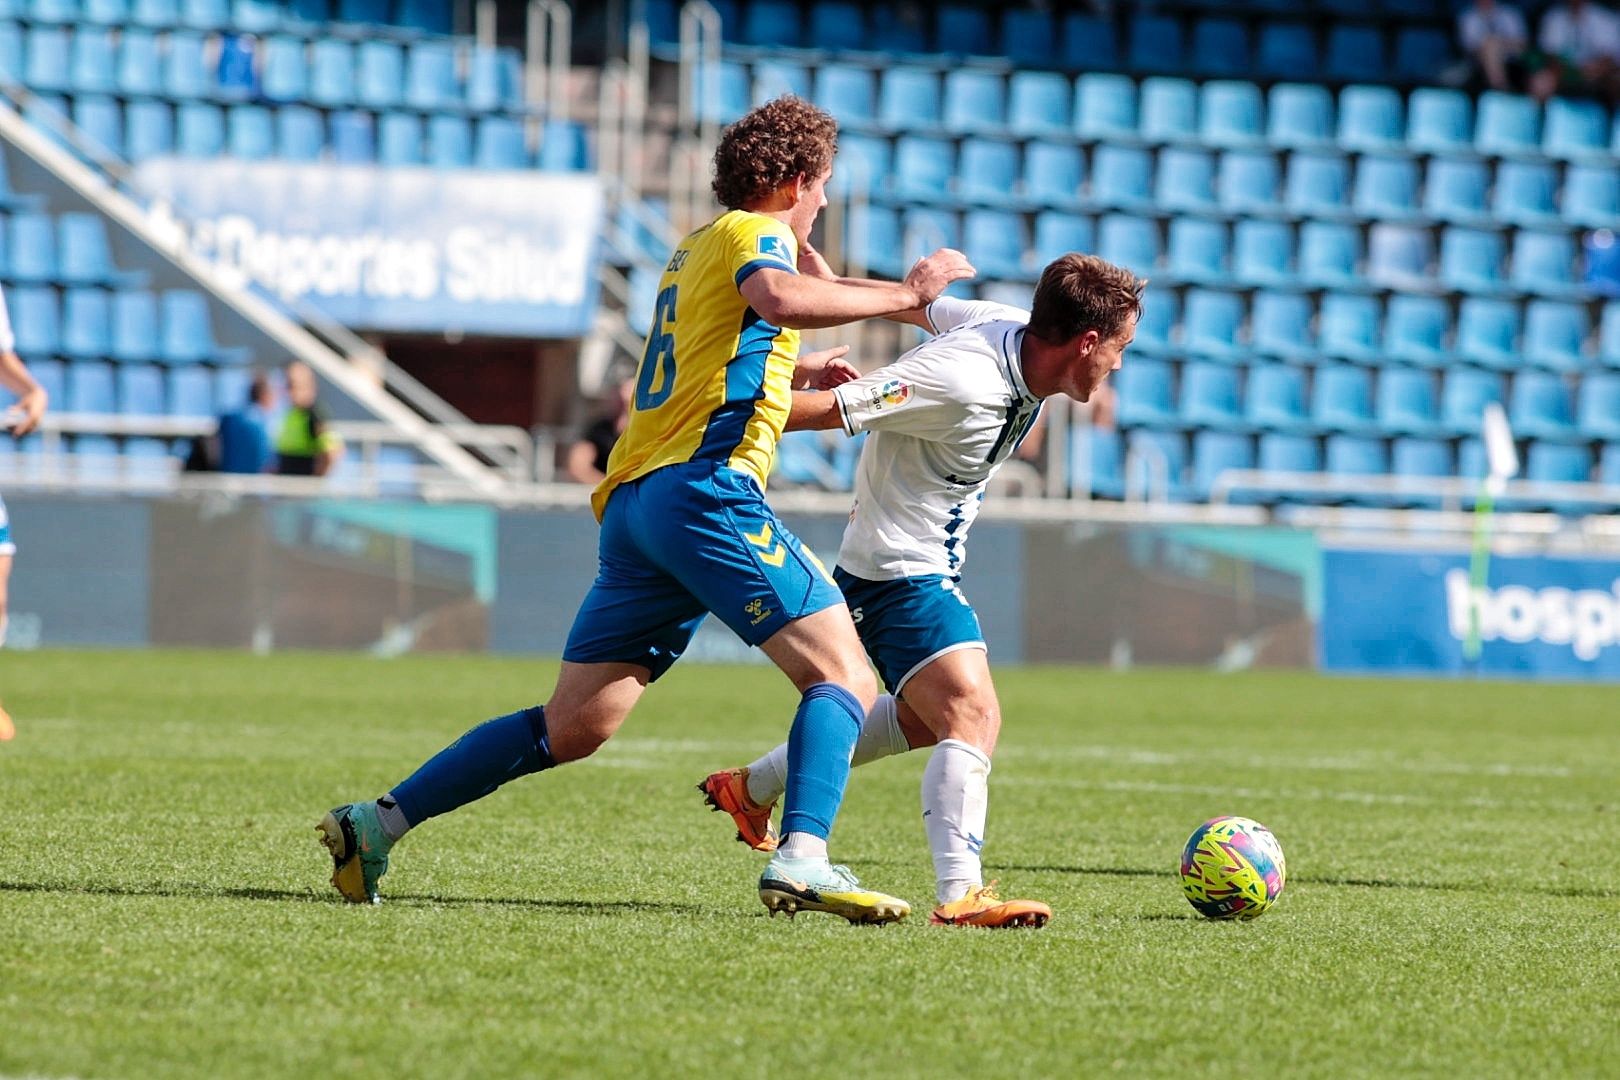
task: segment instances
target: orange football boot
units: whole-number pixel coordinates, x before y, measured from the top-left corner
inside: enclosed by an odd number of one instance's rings
[[[1050,907],[1042,902],[1026,900],[1002,900],[995,892],[996,881],[972,890],[961,899],[940,905],[931,913],[930,922],[934,924],[998,928],[1003,927],[1043,927],[1052,915]]]
[[[712,809],[727,812],[738,826],[737,839],[758,851],[774,851],[778,844],[777,833],[771,819],[772,805],[760,806],[749,795],[747,785],[748,767],[716,771],[697,786]]]

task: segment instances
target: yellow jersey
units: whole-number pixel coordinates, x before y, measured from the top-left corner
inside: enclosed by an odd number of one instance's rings
[[[711,460],[747,472],[764,488],[788,414],[800,337],[798,331],[766,322],[740,293],[740,285],[752,274],[764,268],[796,273],[797,242],[790,228],[770,216],[734,209],[687,236],[675,249],[660,278],[654,316],[640,363],[627,426],[610,454],[605,475],[591,497],[599,521],[613,489],[670,464]]]

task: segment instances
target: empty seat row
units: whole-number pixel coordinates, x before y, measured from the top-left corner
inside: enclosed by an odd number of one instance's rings
[[[152,364],[111,364],[93,361],[64,362],[44,359],[30,364],[31,371],[50,396],[53,410],[62,412],[156,417],[161,416],[192,418],[215,416],[245,404],[248,375],[246,369],[212,369],[200,366],[165,369]]]
[[[452,5],[444,0],[259,0],[11,0],[6,6],[7,15],[37,24],[58,25],[88,24],[112,27],[134,26],[153,29],[179,28],[263,33],[283,28],[326,29],[330,22],[376,26],[391,24],[401,28],[432,34],[448,34],[452,28]]]
[[[24,211],[8,215],[0,214],[0,276],[11,282],[51,282],[112,285],[137,282],[140,275],[121,270],[114,264],[104,218],[94,213],[72,212],[54,216],[43,212]]]
[[[6,299],[15,331],[18,352],[30,361],[55,356],[75,358],[103,358],[124,362],[157,361],[172,364],[216,363],[241,365],[252,359],[245,350],[221,346],[216,340],[207,301],[203,294],[187,289],[166,290],[160,296],[148,290],[132,289],[113,292],[96,288],[68,288],[59,296],[51,286],[22,286],[7,290]]]

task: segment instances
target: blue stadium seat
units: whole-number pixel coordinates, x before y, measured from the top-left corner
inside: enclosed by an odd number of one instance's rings
[[[1360,294],[1330,293],[1322,298],[1318,319],[1318,342],[1320,351],[1326,356],[1363,362],[1376,362],[1381,356],[1378,303],[1375,298]]]
[[[1180,78],[1152,77],[1143,81],[1140,88],[1138,134],[1148,141],[1158,143],[1193,142],[1197,139],[1198,89],[1192,81]]]
[[[1531,98],[1489,89],[1479,97],[1474,147],[1481,153],[1503,156],[1524,155],[1534,156],[1540,152],[1541,119],[1539,105]]]
[[[1063,75],[1047,72],[1017,71],[1010,78],[1008,90],[1008,126],[1013,134],[1027,137],[1066,136],[1072,128],[1071,103],[1073,92],[1069,82]]]
[[[133,437],[125,440],[122,452],[122,464],[128,476],[154,479],[167,476],[179,465],[179,461],[171,452],[167,442],[161,439],[146,437]]]
[[[54,223],[49,214],[36,212],[15,213],[10,219],[8,241],[8,276],[11,280],[23,282],[51,282],[57,277],[56,241]],[[13,325],[20,325],[21,320],[14,316]]]
[[[1449,34],[1433,27],[1408,26],[1398,29],[1395,43],[1394,70],[1396,77],[1404,81],[1417,82],[1432,81],[1438,73],[1445,71],[1455,60]]]
[[[788,431],[778,440],[775,468],[771,478],[795,485],[833,488],[836,479],[825,440],[815,431]]]
[[[1242,413],[1239,386],[1239,368],[1229,365],[1194,361],[1182,366],[1180,413],[1182,424],[1188,427],[1238,431],[1247,430],[1248,424]]]
[[[1418,168],[1415,159],[1402,155],[1364,155],[1357,168],[1352,207],[1363,217],[1382,220],[1398,220],[1410,218],[1416,213],[1419,182]]]
[[[1101,71],[1118,70],[1123,53],[1115,25],[1111,18],[1087,13],[1071,12],[1063,16],[1060,67],[1073,71]]]
[[[134,161],[170,153],[174,146],[173,112],[166,103],[155,101],[132,101],[126,106],[125,115],[126,122],[125,141],[128,157]]]
[[[879,119],[882,124],[897,131],[928,130],[942,126],[943,105],[938,75],[930,70],[902,65],[888,67],[883,73],[880,87]]]
[[[1033,251],[1035,269],[1043,268],[1057,257],[1072,252],[1089,252],[1095,248],[1093,225],[1090,218],[1056,211],[1043,211],[1035,216]]]
[[[895,193],[908,201],[948,201],[953,198],[952,183],[956,174],[956,157],[953,144],[948,140],[907,134],[895,142],[895,170],[893,181]]]
[[[432,115],[428,122],[428,141],[427,164],[439,168],[465,168],[471,164],[471,131],[465,118],[443,114]]]
[[[1036,203],[1052,206],[1070,206],[1078,201],[1083,181],[1083,166],[1079,149],[1071,143],[1053,143],[1033,141],[1027,145],[1024,162],[1022,191],[1025,198]]]
[[[1347,158],[1337,153],[1294,153],[1289,161],[1284,190],[1284,206],[1289,212],[1305,217],[1329,217],[1345,213],[1349,193],[1350,166]]]
[[[304,40],[275,34],[266,38],[261,42],[261,91],[266,98],[275,102],[298,102],[309,96],[309,72]]]
[[[1482,223],[1488,220],[1486,194],[1489,184],[1488,167],[1483,161],[1463,158],[1436,157],[1428,164],[1422,207],[1425,214],[1443,221],[1457,223]]]
[[[1051,14],[1044,10],[1021,7],[1008,7],[1002,11],[1000,47],[998,55],[1005,56],[1019,69],[1033,69],[1050,68],[1056,63],[1058,51],[1058,39]],[[986,35],[977,51],[985,51],[983,44],[990,40]]]
[[[1182,346],[1190,355],[1235,361],[1240,359],[1243,351],[1238,342],[1239,333],[1244,317],[1245,305],[1240,294],[1201,288],[1188,289],[1184,301],[1184,312],[1182,324]]]
[[[191,363],[216,359],[221,353],[220,347],[215,343],[207,301],[203,294],[192,290],[174,289],[163,292],[161,300],[161,357],[169,363]]]
[[[1127,62],[1130,70],[1149,73],[1168,73],[1182,71],[1187,67],[1184,55],[1185,41],[1180,21],[1173,16],[1138,13],[1130,17],[1128,25],[1128,45]]]
[[[1181,305],[1179,296],[1172,290],[1151,291],[1144,298],[1142,313],[1137,324],[1135,341],[1132,347],[1132,354],[1151,355],[1162,355],[1171,352],[1171,333],[1179,318]]]
[[[386,24],[389,20],[389,0],[336,0],[334,19],[338,22],[368,27],[378,24]]]
[[[1221,431],[1199,431],[1194,435],[1190,485],[1192,497],[1200,501],[1207,501],[1218,478],[1227,471],[1252,469],[1255,463],[1253,443],[1247,435]]]
[[[465,92],[465,106],[477,112],[520,108],[522,103],[522,61],[518,54],[510,48],[475,47],[471,52]],[[734,64],[729,66],[731,74],[729,81],[739,103],[746,103],[746,71]]]
[[[215,31],[227,28],[230,24],[230,6],[227,0],[184,0],[180,14],[180,24],[189,28],[204,31]]]
[[[282,10],[280,5],[273,0],[233,0],[231,8],[231,24],[243,33],[261,35],[279,30],[282,23]]]
[[[61,353],[62,323],[56,292],[52,287],[40,285],[23,285],[10,290],[9,297],[10,316],[13,321],[16,349],[24,359],[43,358]]]
[[[77,22],[80,17],[80,6],[77,0],[23,0],[19,5],[24,10],[18,11],[8,11],[7,15],[21,15],[34,23],[53,23],[68,24]]]
[[[902,220],[902,261],[906,266],[942,247],[962,248],[962,244],[957,215],[950,211],[931,208],[912,207],[904,212]]]
[[[311,55],[308,88],[305,95],[312,103],[327,107],[341,107],[352,103],[355,98],[355,61],[352,47],[346,42],[321,38],[313,43]]]
[[[1522,438],[1563,440],[1578,438],[1569,390],[1561,374],[1533,370],[1522,370],[1515,373],[1507,408],[1509,424],[1516,436]]]
[[[1307,285],[1327,287],[1360,285],[1361,280],[1357,264],[1360,259],[1360,233],[1354,226],[1325,221],[1307,221],[1300,226],[1297,258],[1299,279]]]
[[[1210,211],[1216,208],[1214,185],[1215,167],[1213,156],[1205,151],[1180,148],[1168,148],[1160,152],[1155,177],[1154,199],[1161,209],[1172,211]]]
[[[1339,102],[1339,145],[1344,148],[1361,151],[1379,151],[1399,149],[1405,138],[1401,97],[1394,89],[1381,86],[1351,85],[1341,91]]]
[[[809,40],[821,48],[836,51],[858,51],[867,48],[866,21],[864,5],[844,0],[816,0],[811,6],[809,14]]]
[[[237,105],[228,109],[226,143],[227,151],[231,156],[248,160],[258,160],[273,157],[276,151],[276,141],[273,121],[270,112],[262,107]]]
[[[585,125],[574,121],[549,120],[542,126],[541,141],[536,164],[543,171],[587,171],[594,167]]]
[[[818,69],[815,80],[814,101],[829,112],[843,125],[870,125],[877,121],[877,97],[876,74],[868,68],[829,63]]]
[[[1437,278],[1441,284],[1457,291],[1490,293],[1499,288],[1502,281],[1501,268],[1505,253],[1505,243],[1502,233],[1492,230],[1450,227],[1442,231]]]
[[[1466,153],[1472,150],[1473,128],[1473,107],[1471,98],[1460,90],[1425,87],[1414,90],[1409,101],[1409,120],[1406,141],[1408,149],[1421,153],[1442,154]]]
[[[1515,234],[1508,282],[1519,289],[1536,295],[1561,297],[1578,295],[1580,290],[1576,278],[1576,242],[1567,232],[1545,232],[1522,229]]]
[[[902,239],[898,212],[888,207],[857,204],[850,213],[845,247],[848,258],[856,270],[864,269],[881,275],[896,277],[902,276],[906,269],[902,264]]]
[[[1171,220],[1168,231],[1167,258],[1168,276],[1173,280],[1204,284],[1220,284],[1230,277],[1227,262],[1229,244],[1226,226],[1221,222],[1192,217],[1179,217]]]
[[[116,293],[113,298],[111,355],[113,359],[121,361],[139,361],[159,358],[159,323],[156,296],[147,290],[128,290]]]
[[[1442,298],[1398,293],[1390,298],[1385,319],[1385,352],[1390,359],[1431,367],[1445,366],[1451,355],[1444,342],[1451,321],[1448,306]]]
[[[1269,212],[1276,208],[1280,178],[1276,155],[1268,151],[1229,150],[1221,155],[1215,183],[1218,203],[1222,209],[1230,213]]]
[[[1118,499],[1123,498],[1123,453],[1121,435],[1117,430],[1088,426],[1077,427],[1071,434],[1069,468],[1072,492],[1077,495],[1086,494],[1099,498]]]
[[[1166,430],[1138,429],[1128,433],[1125,467],[1125,486],[1128,494],[1136,494],[1152,500],[1182,501],[1186,496],[1183,481],[1187,464],[1186,440],[1181,434]]]
[[[71,442],[69,464],[81,482],[113,483],[121,479],[121,465],[116,441],[108,435],[76,435]],[[101,389],[97,387],[95,391],[84,392],[99,394]]]
[[[1343,477],[1366,476],[1384,476],[1390,472],[1386,446],[1382,439],[1352,434],[1337,434],[1326,437],[1323,473]],[[1376,495],[1346,495],[1346,501],[1354,503],[1377,504],[1387,501],[1387,497]]]
[[[72,118],[75,125],[90,139],[116,156],[127,157],[124,144],[122,110],[114,99],[95,96],[79,95],[74,98],[72,106]]]
[[[1609,139],[1609,115],[1599,102],[1556,97],[1547,101],[1541,143],[1541,150],[1549,156],[1567,160],[1603,160],[1610,158]]]
[[[214,412],[221,413],[236,409],[247,401],[251,379],[251,373],[243,367],[217,369],[211,372],[204,371],[203,374],[211,374],[214,388]],[[190,368],[171,368],[171,374],[186,371],[197,371],[202,369]]]
[[[1586,437],[1595,440],[1620,443],[1620,374],[1612,372],[1600,372],[1584,376],[1579,387],[1577,418],[1577,429]]]
[[[1193,27],[1191,49],[1188,59],[1196,73],[1202,76],[1239,77],[1251,74],[1253,61],[1251,53],[1248,26],[1239,19],[1220,17],[1199,18]]]
[[[1005,130],[1007,120],[1004,78],[998,73],[968,69],[956,69],[946,72],[944,82],[943,123],[952,133],[993,133]]]
[[[1139,276],[1150,276],[1159,261],[1159,242],[1157,225],[1151,220],[1116,214],[1102,216],[1098,224],[1097,253],[1105,260],[1127,268]]]
[[[1003,210],[973,209],[964,214],[963,235],[965,250],[974,252],[972,257],[980,281],[1016,280],[1026,277],[1022,259],[1027,246],[1023,221],[1020,215]]]
[[[125,415],[142,416],[160,416],[166,414],[165,392],[163,370],[154,365],[127,364],[119,366],[116,373],[117,397],[120,412]]]
[[[804,64],[778,59],[763,59],[754,64],[752,72],[752,86],[750,103],[756,106],[786,94],[791,94],[808,100],[811,95],[811,72]]]
[[[1450,445],[1438,439],[1402,437],[1393,440],[1391,446],[1391,472],[1393,476],[1411,481],[1451,478],[1456,474],[1455,465]],[[1407,494],[1396,499],[1403,505],[1411,507],[1438,508],[1443,501],[1439,496]]]
[[[14,79],[21,80],[25,65],[22,28],[14,22],[0,21],[0,71]]]
[[[217,90],[216,70],[205,61],[204,41],[200,35],[188,32],[175,32],[168,36],[164,75],[164,91],[166,96],[181,101],[215,96]]]
[[[25,64],[22,77],[29,88],[38,91],[63,92],[71,88],[70,41],[68,32],[61,28],[40,26],[28,31],[25,41]]]
[[[1593,465],[1592,454],[1588,447],[1538,441],[1531,444],[1525,463],[1525,479],[1532,482],[1553,483],[1575,483],[1582,484],[1591,482]],[[1578,516],[1597,509],[1588,503],[1580,501],[1558,501],[1545,504],[1552,511],[1570,516]]]
[[[1274,285],[1294,282],[1295,276],[1291,265],[1294,240],[1291,228],[1284,223],[1260,220],[1239,220],[1234,229],[1232,275],[1238,283],[1246,285]]]
[[[1292,83],[1278,83],[1271,88],[1268,99],[1266,139],[1272,146],[1288,149],[1309,149],[1330,147],[1334,142],[1334,108],[1331,94],[1323,86]]]
[[[376,155],[374,124],[371,113],[359,111],[340,111],[331,113],[328,119],[329,133],[329,143],[333,159],[339,163],[356,164],[368,164],[375,161]]]
[[[1244,416],[1249,425],[1259,430],[1300,434],[1315,431],[1306,411],[1305,373],[1303,368],[1284,364],[1259,364],[1251,369],[1247,388]]]
[[[124,0],[85,0],[81,14],[81,21],[93,25],[120,27],[127,24],[131,21],[128,3]]]
[[[377,165],[421,165],[421,119],[416,113],[400,112],[388,112],[377,118]]]
[[[927,28],[924,9],[914,5],[883,3],[873,7],[869,43],[875,51],[891,53],[924,53],[928,51]]]
[[[1075,133],[1083,141],[1096,141],[1136,137],[1139,95],[1135,81],[1124,75],[1089,72],[1080,75],[1076,81],[1074,115]]]
[[[1281,22],[1266,20],[1260,26],[1256,48],[1256,73],[1263,78],[1293,79],[1298,80],[1317,78],[1321,73],[1317,42],[1314,29],[1310,24],[1299,22]]]
[[[58,281],[69,284],[103,284],[123,282],[131,276],[119,270],[113,263],[106,226],[106,219],[99,214],[84,212],[67,212],[57,219],[59,261],[56,276]]]
[[[476,168],[496,170],[520,170],[529,166],[529,155],[522,123],[506,117],[486,116],[477,121],[473,162]]]
[[[1577,371],[1585,366],[1585,343],[1590,331],[1590,323],[1584,305],[1550,300],[1534,300],[1526,306],[1523,348],[1525,359],[1538,367],[1561,371]]]
[[[1315,353],[1315,347],[1311,327],[1312,311],[1311,302],[1306,296],[1296,293],[1265,290],[1256,293],[1252,301],[1250,319],[1250,348],[1257,354],[1295,360],[1307,358]]]
[[[1152,205],[1151,189],[1152,163],[1148,153],[1138,148],[1103,144],[1094,151],[1091,170],[1089,200],[1092,204],[1103,207],[1134,208],[1146,208]]]
[[[1610,442],[1601,447],[1598,470],[1600,483],[1610,486],[1620,486],[1620,443]]]
[[[116,88],[117,52],[111,33],[84,27],[74,34],[66,82],[60,89],[71,89],[75,94],[92,93],[110,93]],[[37,83],[30,78],[30,84],[38,89],[51,89],[49,85]],[[31,66],[36,59],[31,50],[28,58]]]
[[[1610,367],[1620,367],[1620,302],[1610,302],[1605,305],[1601,316],[1598,347],[1598,361]]]
[[[1540,162],[1504,161],[1498,166],[1491,204],[1492,214],[1500,220],[1519,225],[1543,225],[1556,222],[1559,216],[1556,200],[1558,177],[1553,165]]]
[[[1115,377],[1118,381],[1118,421],[1124,427],[1177,427],[1180,422],[1174,403],[1173,374],[1172,365],[1167,362],[1143,357],[1123,365]]]
[[[961,199],[993,206],[1005,204],[1014,199],[1020,168],[1018,151],[1015,144],[998,140],[967,138],[962,142],[957,169],[957,194]]]
[[[1323,470],[1318,440],[1310,436],[1269,432],[1261,435],[1258,441],[1257,466],[1260,470],[1275,473],[1292,473],[1315,474]],[[1291,498],[1302,501],[1310,501],[1318,497],[1304,492],[1287,493],[1277,492],[1269,496],[1267,501],[1278,498]]]
[[[934,51],[951,56],[996,55],[994,29],[988,12],[979,7],[962,4],[947,4],[935,8]]]
[[[1504,403],[1503,377],[1499,373],[1455,366],[1447,371],[1442,391],[1440,424],[1447,433],[1456,436],[1478,435],[1481,430],[1484,407],[1490,403]]]
[[[1516,345],[1519,334],[1519,314],[1517,306],[1510,301],[1472,296],[1464,299],[1459,308],[1457,323],[1455,351],[1464,361],[1484,367],[1507,369],[1518,366],[1520,358]]]
[[[1434,258],[1432,237],[1429,229],[1378,222],[1369,227],[1367,239],[1367,277],[1372,282],[1389,288],[1418,288],[1426,285],[1431,275],[1430,268]]]
[[[792,47],[802,43],[799,7],[790,0],[750,0],[743,12],[740,41],[746,45],[765,48]]]
[[[116,78],[116,83],[120,94],[127,97],[152,96],[160,94],[163,89],[160,56],[155,37],[149,32],[137,30],[127,30],[120,36]]]
[[[1203,85],[1199,107],[1199,135],[1204,144],[1221,147],[1240,147],[1256,145],[1263,141],[1263,101],[1259,88],[1251,82],[1229,80],[1215,80]]]
[[[210,417],[216,415],[213,373],[205,368],[193,366],[173,368],[168,371],[167,401],[170,415],[181,417]]]
[[[1593,227],[1609,225],[1620,219],[1620,167],[1610,164],[1583,165],[1573,164],[1566,170],[1560,209],[1563,220],[1574,225]]]
[[[320,114],[312,108],[295,105],[284,105],[275,110],[275,120],[278,156],[291,161],[317,161],[321,156],[325,146],[324,124]],[[385,125],[393,114],[383,119]]]
[[[845,134],[841,132],[839,138],[839,151],[834,161],[832,177],[827,187],[835,193],[846,194],[857,191],[871,193],[882,191],[891,173],[891,147],[888,139],[855,133]]]
[[[1328,78],[1347,81],[1384,79],[1388,74],[1388,62],[1380,29],[1375,27],[1338,24],[1329,29],[1324,60],[1324,72]]]
[[[113,414],[117,412],[113,370],[111,365],[98,362],[80,362],[69,365],[66,371],[66,411],[72,413]]]
[[[1317,369],[1312,395],[1311,420],[1320,428],[1327,431],[1360,432],[1375,430],[1372,408],[1372,376],[1367,369],[1338,365],[1328,365]]]
[[[1434,373],[1424,370],[1394,367],[1382,369],[1379,378],[1375,414],[1377,425],[1386,433],[1423,436],[1439,433],[1438,408]]]
[[[454,47],[447,42],[419,42],[411,45],[406,66],[403,102],[411,108],[426,111],[459,107],[462,99],[457,72],[457,61]]]

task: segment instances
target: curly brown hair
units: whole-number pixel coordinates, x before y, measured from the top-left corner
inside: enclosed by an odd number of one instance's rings
[[[1028,332],[1044,341],[1055,344],[1067,342],[1088,330],[1096,329],[1102,338],[1109,339],[1120,333],[1130,315],[1141,316],[1143,290],[1147,282],[1129,271],[1093,255],[1069,252],[1050,263],[1043,272],[1035,291]]]
[[[784,95],[757,107],[724,129],[714,155],[713,190],[720,204],[729,209],[745,209],[768,195],[800,174],[811,181],[830,169],[837,147],[837,123],[827,112],[794,95]]]

